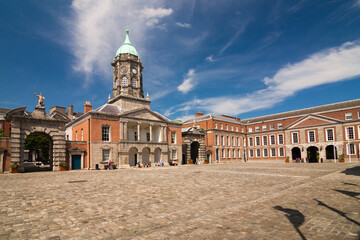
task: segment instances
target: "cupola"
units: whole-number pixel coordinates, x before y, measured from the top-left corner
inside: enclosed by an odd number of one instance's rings
[[[136,50],[132,45],[129,39],[129,30],[126,30],[126,37],[124,42],[121,46],[117,51],[115,57],[119,55],[120,54],[130,54],[139,57],[139,56]]]

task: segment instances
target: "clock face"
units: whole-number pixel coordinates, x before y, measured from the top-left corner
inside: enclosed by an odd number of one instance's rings
[[[132,68],[132,70],[133,74],[137,74],[137,70],[134,68]]]
[[[127,72],[127,68],[126,67],[122,67],[121,70],[124,74],[125,73]]]

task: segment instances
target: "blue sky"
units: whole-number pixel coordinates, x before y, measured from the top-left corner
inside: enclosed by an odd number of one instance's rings
[[[185,119],[199,112],[237,116],[242,119],[355,99],[360,97],[360,0],[297,0],[225,0],[221,1],[199,0],[166,1],[162,0],[141,1],[137,0],[75,0],[71,1],[57,0],[2,0],[0,4],[0,80],[1,88],[0,107],[13,108],[27,105],[27,111],[32,111],[37,103],[34,93],[34,87],[45,96],[45,107],[74,105],[76,111],[83,111],[84,101],[90,101],[95,109],[104,104],[112,90],[112,68],[110,64],[117,50],[125,40],[125,30],[130,29],[130,40],[137,50],[144,65],[143,78],[145,93],[149,92],[152,109],[172,119]]]

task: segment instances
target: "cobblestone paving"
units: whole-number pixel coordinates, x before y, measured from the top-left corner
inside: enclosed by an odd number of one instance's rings
[[[197,165],[144,169],[124,169],[109,171],[92,171],[44,172],[20,174],[0,174],[0,239],[360,239],[360,163],[326,164],[236,163],[238,164]]]

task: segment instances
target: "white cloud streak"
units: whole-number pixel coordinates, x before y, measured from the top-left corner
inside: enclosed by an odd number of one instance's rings
[[[248,112],[253,110],[271,107],[275,104],[280,102],[299,91],[309,88],[325,84],[348,80],[360,76],[360,41],[348,42],[338,47],[328,49],[314,54],[300,62],[293,64],[289,64],[280,69],[273,77],[266,77],[263,81],[267,87],[264,89],[251,93],[245,96],[226,96],[203,99],[199,99],[179,105],[179,107],[185,107],[198,110],[201,109],[217,114],[222,114],[237,115],[241,113]]]
[[[180,85],[176,88],[181,92],[185,94],[192,90],[196,85],[195,78],[195,70],[193,69],[189,69],[188,74],[187,72],[186,76],[181,85]]]
[[[183,28],[191,28],[191,24],[187,23],[176,22],[176,25]]]
[[[146,51],[142,48],[146,40],[147,30],[153,28],[158,28],[165,29],[165,23],[161,23],[162,19],[172,14],[174,10],[162,8],[163,0],[140,1],[138,0],[104,0],[100,1],[94,0],[73,0],[71,7],[72,9],[72,17],[64,22],[70,35],[69,44],[72,52],[75,57],[74,70],[86,74],[87,78],[85,84],[89,83],[89,81],[94,74],[100,75],[104,75],[111,78],[111,69],[108,64],[113,58],[117,49],[121,46],[125,38],[125,30],[130,29],[130,37],[134,46],[143,53]],[[137,36],[132,38],[131,36]]]

